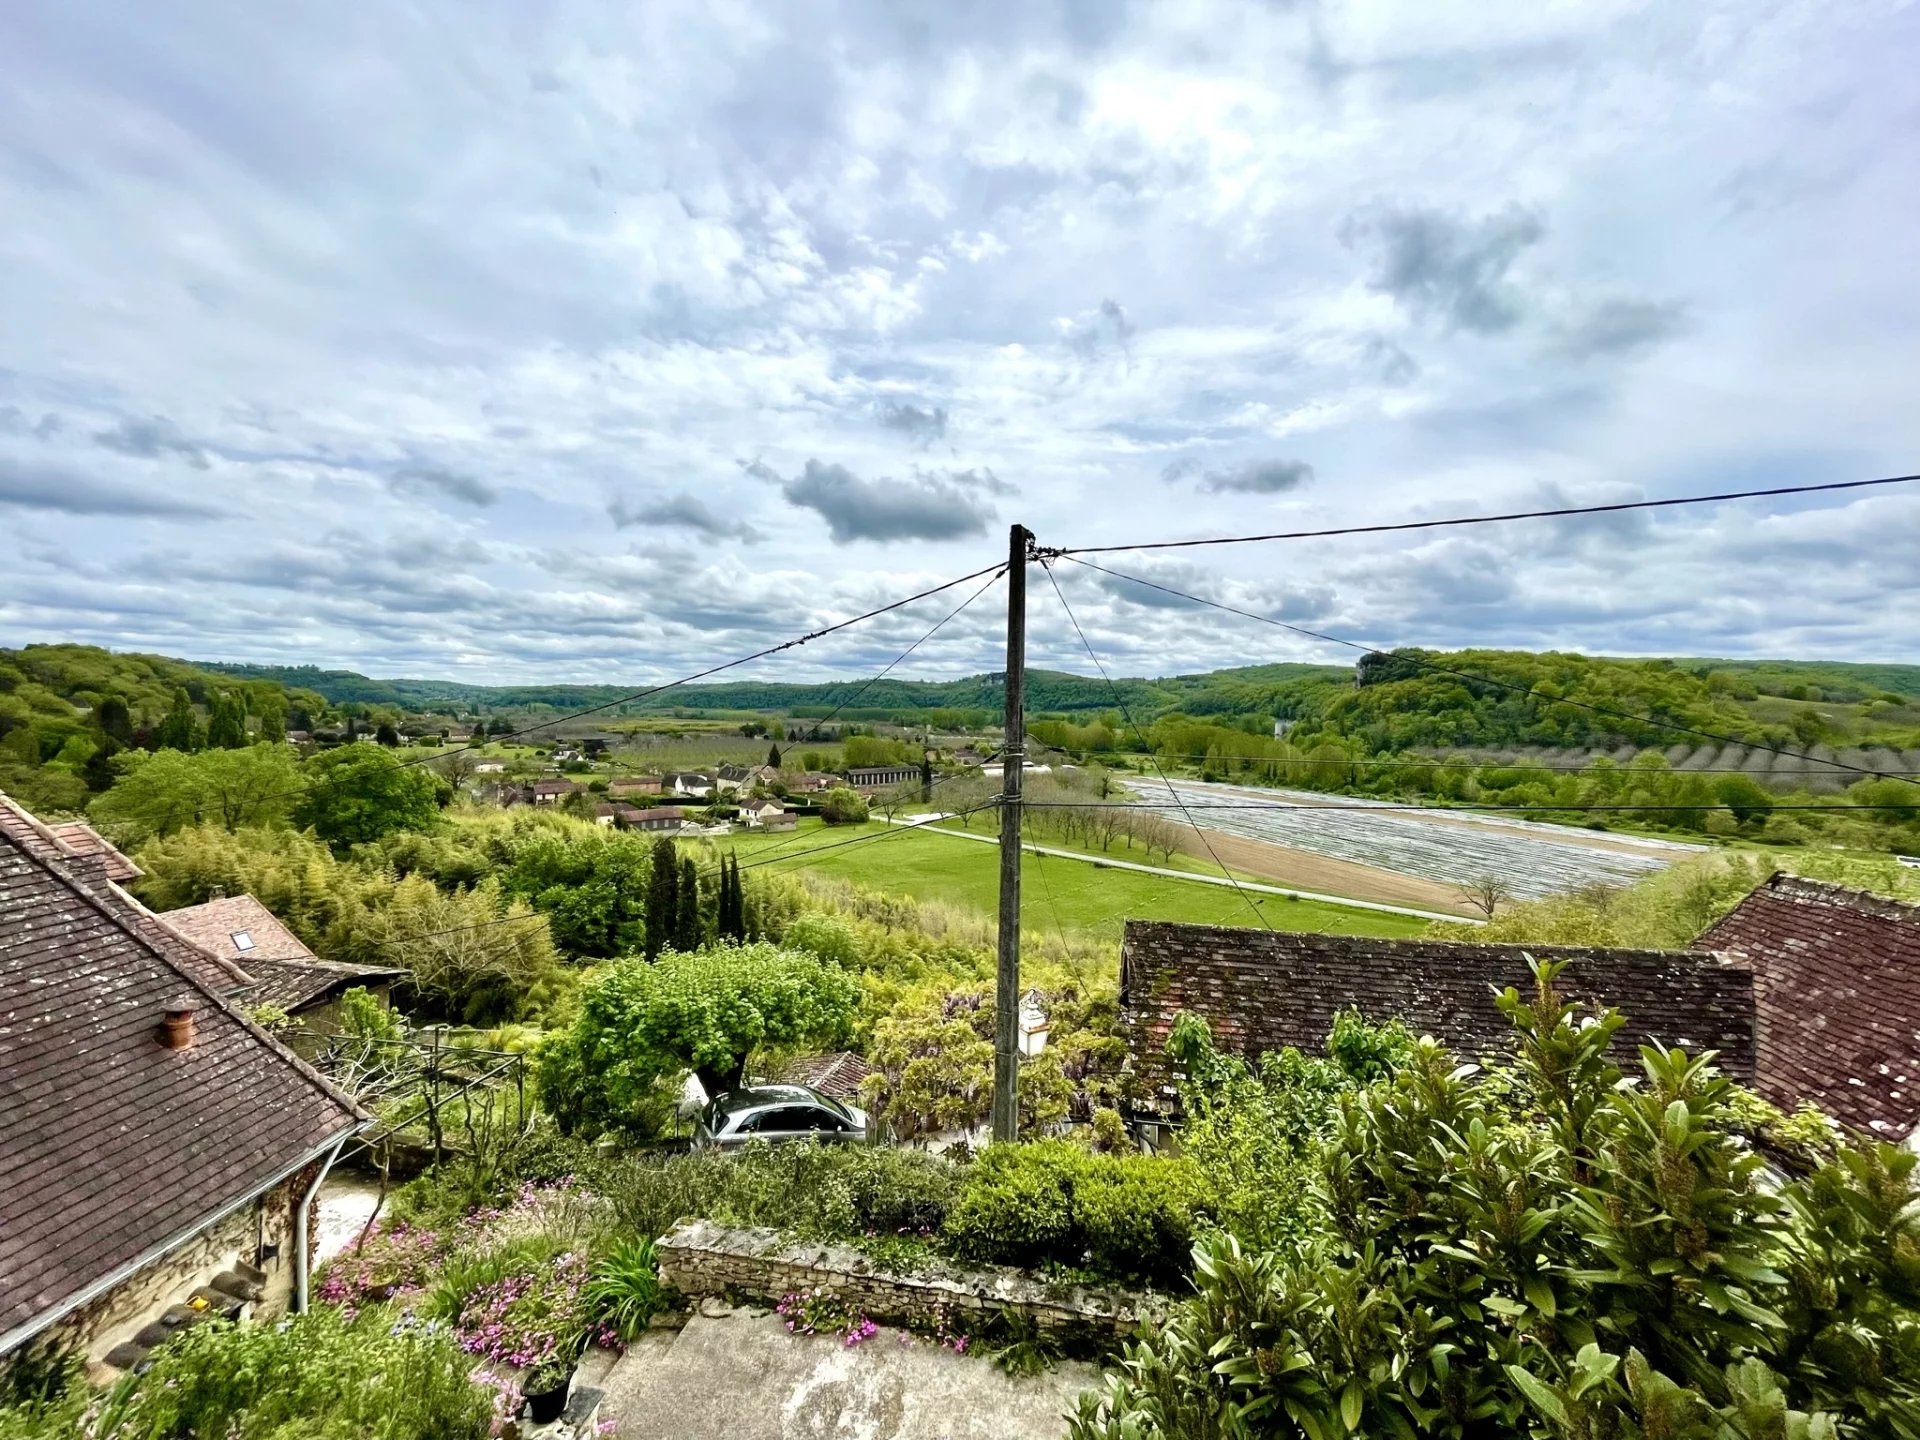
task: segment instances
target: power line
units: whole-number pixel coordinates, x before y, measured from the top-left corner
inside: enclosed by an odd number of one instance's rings
[[[500,917],[484,921],[479,921],[438,930],[387,937],[391,942],[407,942],[427,939],[520,922],[547,921],[551,918],[544,910]]]
[[[1137,729],[1123,698],[1090,643],[1066,599],[1051,566],[1043,560],[1042,567],[1084,648],[1110,690],[1128,726]],[[1260,908],[1240,885],[1230,870],[1219,858],[1205,832],[1189,813],[1187,818],[1209,855],[1264,928],[1271,932],[1273,928]],[[1171,783],[1155,760],[1155,769],[1173,794]],[[1187,807],[1180,801],[1183,814]]]
[[[765,862],[778,851],[795,842],[802,832],[796,829],[793,835],[787,839],[754,854],[755,862]],[[968,772],[962,771],[948,774],[934,781],[931,789],[936,789],[941,785],[951,781],[970,777]],[[719,872],[716,871],[702,872],[702,878],[711,878]],[[791,856],[783,858],[797,858],[797,854],[807,852],[797,852],[796,856]],[[971,810],[956,813],[976,813]],[[708,838],[706,837],[688,837],[692,838]]]
[[[983,568],[904,598],[869,610],[861,614],[666,683],[586,709],[575,711],[488,739],[488,743],[496,743],[642,700],[740,666],[814,641],[943,592],[992,572],[1004,571],[1004,563]],[[470,744],[438,755],[420,757],[404,764],[427,763],[478,748]]]
[[[1920,481],[1920,473],[1863,480],[1758,489],[1705,495],[1568,507],[1509,513],[1239,536],[1072,547],[1039,547],[1036,553],[1041,560],[1095,553],[1173,549],[1437,529],[1535,519],[1559,518],[1686,506],[1758,498],[1779,497],[1890,486]]]
[[[1326,634],[1105,567],[1068,554],[1063,557],[1083,567],[1195,603],[1321,641],[1414,666],[1467,682],[1544,700],[1547,704],[1571,706],[1601,715],[1702,738],[1724,745],[1730,744],[1875,778],[1903,778],[1895,773],[1833,761],[1820,760],[1816,756],[1738,738],[1650,716],[1643,716],[1568,697],[1539,697],[1533,687],[1450,668],[1411,653],[1384,651],[1369,645]]]
[[[1750,807],[1734,807],[1716,799],[1689,804],[1581,803],[1489,803],[1469,802],[1456,806],[1401,802],[1374,801],[1347,804],[1302,801],[1186,802],[1175,796],[1173,802],[1185,812],[1192,810],[1252,810],[1256,811],[1347,810],[1365,813],[1404,811],[1438,814],[1458,814],[1479,811],[1589,812],[1594,811],[1660,811],[1691,812],[1736,808],[1765,809],[1769,813],[1785,811],[1817,811],[1840,814],[1864,812],[1906,812],[1920,809],[1920,803],[1833,804],[1778,804]],[[1028,809],[1133,809],[1158,813],[1167,802],[1144,800],[1115,802],[1028,802]]]
[[[636,702],[817,640],[994,572],[1005,572],[1003,562],[982,568],[904,598],[874,608],[850,618],[665,683],[588,708],[574,711],[498,736],[490,737],[480,745],[470,743],[450,750],[397,762],[397,769],[429,764],[540,730]],[[265,800],[309,794],[316,786],[310,783],[297,790],[261,797]]]
[[[919,824],[889,825],[881,830],[786,855],[764,859],[756,858],[740,865],[742,871],[753,869],[765,864],[785,864],[803,859],[809,856],[891,837],[933,828],[934,822],[924,822]],[[953,818],[980,813],[997,807],[999,802],[997,797],[982,804],[953,812],[946,818]]]
[[[995,568],[987,581],[912,643],[884,668],[865,682],[824,717],[812,725],[817,734],[818,726],[830,720],[854,700],[907,659],[923,644],[930,639],[995,584],[1007,572],[1004,564]],[[776,850],[794,842],[790,839],[770,848]],[[955,777],[950,775],[942,778],[936,785]]]
[[[1110,755],[1115,758],[1145,757],[1150,753],[1166,760],[1215,760],[1219,763],[1255,767],[1274,765],[1336,765],[1353,768],[1465,769],[1476,768],[1539,771],[1557,774],[1607,774],[1632,777],[1650,773],[1662,775],[1747,774],[1758,780],[1821,778],[1807,775],[1776,775],[1742,766],[1705,766],[1658,769],[1636,768],[1633,760],[1601,764],[1559,766],[1536,762],[1478,757],[1415,759],[1350,758],[1342,760],[1316,760],[1303,753],[1291,756],[1249,755],[1208,752],[1128,751],[1099,752],[1038,742],[1041,747],[1084,760]],[[1920,770],[1891,770],[1873,772],[1882,777],[1904,778],[1920,775]],[[1836,761],[1810,761],[1819,766],[1834,766],[1843,763]],[[1901,747],[1878,747],[1896,751]]]
[[[1007,566],[1003,564],[995,568],[985,583],[911,644],[883,669],[865,681],[824,716],[810,722],[808,728],[817,736],[819,727],[831,720],[908,658],[923,644],[982,595],[1006,573]]]
[[[1035,870],[1040,882],[1042,891],[1053,919],[1057,937],[1064,948],[1066,941],[1064,927],[1045,868],[1045,854],[1042,847],[1034,846],[1027,852],[1034,855],[1036,861]]]

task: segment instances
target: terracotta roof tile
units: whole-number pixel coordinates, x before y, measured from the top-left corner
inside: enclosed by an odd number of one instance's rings
[[[270,960],[253,964],[252,971],[260,985],[243,996],[245,1003],[273,1005],[291,1015],[355,986],[367,986],[398,980],[409,973],[405,970],[320,961],[306,962]]]
[[[1920,1120],[1920,908],[1847,888],[1776,873],[1695,943],[1745,961],[1755,972],[1758,1021],[1757,1089],[1775,1103],[1789,1110],[1805,1099],[1845,1124],[1891,1140],[1905,1137]]]
[[[861,1081],[874,1072],[874,1067],[858,1054],[843,1051],[793,1057],[778,1068],[772,1078],[777,1082],[806,1086],[832,1098],[849,1101],[857,1100]]]
[[[125,884],[144,875],[139,866],[104,838],[85,821],[76,820],[52,824],[47,827],[56,837],[80,855],[102,857],[106,878],[120,884]]]
[[[1629,1021],[1617,1041],[1622,1050],[1649,1038],[1694,1051],[1715,1049],[1727,1074],[1747,1082],[1754,1076],[1754,1005],[1751,974],[1703,954],[1349,937],[1129,920],[1123,941],[1121,991],[1122,1025],[1145,1107],[1171,1113],[1173,1072],[1163,1048],[1176,1016],[1184,1009],[1207,1020],[1220,1049],[1249,1058],[1288,1046],[1320,1054],[1337,1013],[1352,1007],[1371,1020],[1401,1019],[1417,1033],[1431,1034],[1468,1059],[1504,1049],[1513,1031],[1494,1003],[1495,987],[1531,988],[1526,955],[1571,962],[1560,983],[1564,994],[1619,1006]]]
[[[160,913],[164,922],[197,946],[252,973],[255,962],[269,960],[318,961],[317,957],[255,897],[244,894]],[[244,934],[252,944],[243,949],[234,937]]]
[[[95,1282],[210,1221],[355,1127],[364,1116],[299,1059],[237,1013],[182,957],[194,952],[31,817],[0,795],[0,1177],[0,1335],[20,1338],[59,1317]],[[196,1041],[189,1049],[169,1051],[155,1039],[162,1012],[185,1001],[196,1010]]]

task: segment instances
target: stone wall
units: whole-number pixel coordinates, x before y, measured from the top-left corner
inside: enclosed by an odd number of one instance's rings
[[[97,1361],[116,1345],[131,1338],[172,1304],[181,1301],[238,1261],[257,1265],[267,1273],[266,1296],[253,1308],[256,1318],[272,1318],[290,1307],[293,1276],[291,1253],[292,1212],[297,1198],[291,1180],[242,1207],[213,1226],[190,1239],[56,1325],[49,1334],[57,1344]],[[265,1246],[279,1247],[272,1259],[256,1259]]]
[[[1128,919],[1122,946],[1120,999],[1135,1122],[1165,1121],[1178,1116],[1177,1068],[1165,1049],[1172,1027],[1183,1010],[1206,1020],[1221,1051],[1250,1059],[1287,1047],[1320,1054],[1338,1014],[1352,1007],[1371,1020],[1403,1019],[1416,1035],[1431,1034],[1464,1059],[1507,1052],[1514,1030],[1496,1004],[1494,987],[1514,987],[1525,997],[1534,991],[1527,957],[1568,962],[1556,988],[1570,1000],[1620,1006],[1627,1018],[1614,1040],[1615,1056],[1631,1068],[1635,1047],[1649,1041],[1719,1053],[1719,1067],[1733,1079],[1750,1084],[1755,1074],[1755,1004],[1753,974],[1703,953],[1341,936]]]
[[[1152,1292],[1053,1284],[1009,1269],[973,1270],[936,1262],[923,1272],[907,1275],[879,1271],[870,1258],[851,1247],[785,1240],[774,1230],[722,1227],[702,1220],[682,1224],[657,1244],[662,1278],[686,1295],[697,1298],[733,1293],[773,1302],[786,1294],[822,1287],[876,1321],[900,1325],[927,1313],[937,1302],[982,1322],[1004,1311],[1022,1315],[1048,1336],[1066,1344],[1101,1346],[1133,1333],[1143,1320],[1162,1318],[1170,1301]]]

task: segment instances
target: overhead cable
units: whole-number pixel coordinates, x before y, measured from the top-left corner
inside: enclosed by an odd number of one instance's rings
[[[1137,730],[1124,698],[1091,645],[1065,597],[1051,566],[1043,560],[1042,567],[1085,650],[1108,687],[1127,725]],[[1265,929],[1271,931],[1272,927],[1261,909],[1241,886],[1238,880],[1220,859],[1204,829],[1188,815],[1189,822],[1211,858]],[[1155,767],[1172,794],[1171,783],[1156,760]],[[1180,802],[1184,813],[1184,802]]]
[[[1070,557],[1086,554],[1175,549],[1413,531],[1679,507],[1740,500],[1856,490],[1920,482],[1920,473],[1870,479],[1765,488],[1705,495],[1563,507],[1528,511],[1263,534],[1071,547],[1038,547],[1039,558]]]

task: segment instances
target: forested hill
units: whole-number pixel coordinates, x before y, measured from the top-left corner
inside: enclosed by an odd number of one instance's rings
[[[1885,695],[1920,699],[1920,665],[1857,663],[1819,661],[1696,659],[1676,660],[1680,667],[1704,673],[1720,671],[1744,680],[1762,694],[1794,698],[1847,702],[1870,701]]]
[[[1675,724],[1752,743],[1889,740],[1913,745],[1920,734],[1920,666],[1803,661],[1617,659],[1565,653],[1475,650],[1452,652],[1402,651],[1358,666],[1271,664],[1116,683],[1128,709],[1141,724],[1177,713],[1264,733],[1271,718],[1295,721],[1300,732],[1359,741],[1368,752],[1459,746],[1672,745]],[[198,704],[223,684],[279,692],[294,706],[310,695],[333,707],[352,704],[445,714],[580,710],[621,700],[638,684],[478,686],[440,680],[378,679],[345,670],[193,662],[75,645],[45,645],[0,652],[0,731],[10,706],[51,714],[64,700],[83,714],[107,694],[123,698],[135,719],[157,717],[180,687]],[[990,674],[937,682],[885,678],[861,690],[861,679],[793,685],[759,680],[684,686],[617,712],[632,715],[688,710],[820,714],[846,703],[848,719],[950,711],[987,721],[1003,704],[1002,677]],[[1087,720],[1115,712],[1114,693],[1100,677],[1034,670],[1027,679],[1031,712]]]
[[[1002,676],[987,674],[940,682],[882,679],[864,687],[864,677],[810,685],[753,680],[683,686],[630,707],[634,713],[695,709],[819,713],[855,699],[861,712],[900,712],[942,709],[998,711],[1003,704]],[[335,704],[355,702],[415,709],[507,710],[540,704],[562,710],[607,705],[639,688],[638,683],[603,685],[474,686],[450,681],[407,679],[378,680],[344,670],[216,664],[206,667],[249,680],[265,680],[314,691]],[[1116,683],[1128,707],[1155,715],[1178,709],[1195,714],[1229,714],[1268,708],[1276,686],[1299,682],[1347,685],[1352,673],[1348,667],[1310,664],[1271,664],[1159,679],[1123,679]],[[1027,676],[1029,707],[1042,712],[1104,711],[1114,707],[1114,693],[1101,678],[1032,669]]]

